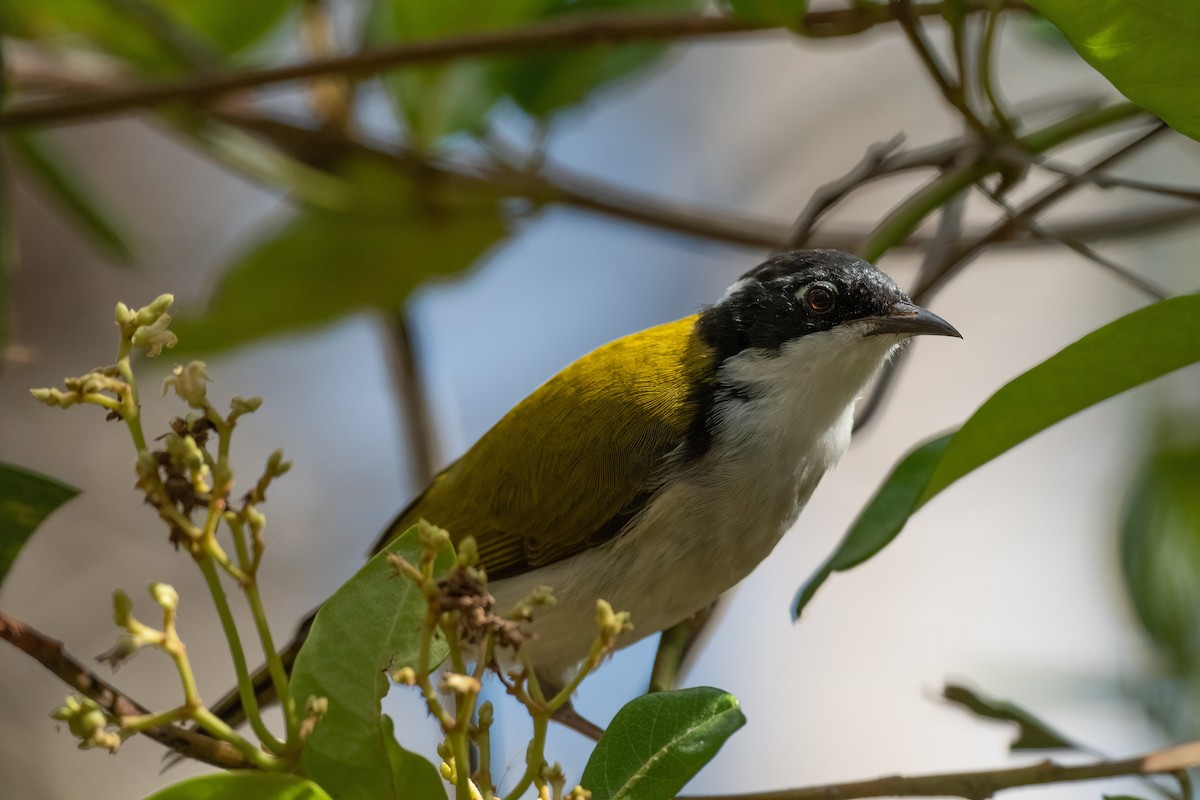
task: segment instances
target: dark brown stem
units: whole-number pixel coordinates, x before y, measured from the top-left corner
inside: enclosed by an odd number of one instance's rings
[[[32,657],[74,690],[94,701],[113,717],[141,716],[150,713],[147,708],[136,702],[102,679],[65,651],[61,642],[46,636],[20,620],[0,611],[0,637]],[[230,744],[200,733],[173,725],[160,725],[139,732],[183,756],[226,769],[250,769],[254,767]]]
[[[235,91],[295,81],[335,73],[348,77],[362,77],[409,65],[434,63],[463,58],[644,41],[670,41],[766,31],[774,26],[746,22],[727,16],[686,14],[666,15],[638,14],[616,15],[579,14],[516,28],[407,43],[345,55],[315,59],[291,65],[210,76],[182,82],[132,87],[96,95],[27,103],[0,114],[0,129],[68,122],[179,101],[206,102]],[[847,8],[809,11],[801,26],[807,35],[817,37],[853,35],[876,25],[896,21],[896,10],[889,6],[864,4]],[[942,3],[923,3],[910,6],[906,15],[918,17],[942,14]],[[974,0],[968,6],[970,11],[986,11],[988,0]],[[1028,8],[1022,0],[1007,0],[1008,8]]]
[[[796,219],[783,250],[790,250],[805,246],[812,236],[815,224],[826,211],[872,178],[885,174],[885,165],[906,138],[901,132],[886,142],[877,142],[869,147],[861,160],[843,176],[818,188]]]
[[[558,167],[548,166],[538,175],[509,171],[500,172],[462,164],[429,161],[411,153],[326,130],[320,130],[247,112],[223,110],[214,114],[219,120],[264,137],[306,163],[320,165],[337,156],[352,154],[372,158],[398,170],[418,170],[457,180],[486,183],[501,194],[525,197],[539,204],[556,203],[654,228],[694,237],[765,250],[784,249],[791,233],[785,224],[722,213],[711,213],[632,191]],[[1120,213],[1076,223],[1048,227],[1048,232],[1087,241],[1118,238],[1200,221],[1200,209],[1188,208]],[[878,178],[911,170],[941,167],[969,154],[960,138],[944,143],[891,155],[876,171],[851,189]],[[868,231],[818,232],[804,243],[808,246],[855,251],[868,236]],[[918,235],[909,237],[897,250],[924,250],[933,238]],[[1043,243],[1029,236],[994,242],[999,246],[1035,246]],[[985,231],[967,230],[963,236],[969,240],[983,235]]]
[[[970,800],[987,800],[997,792],[1020,787],[1058,783],[1096,780],[1122,776],[1168,774],[1200,765],[1200,742],[1191,742],[1127,759],[1102,761],[1080,765],[1064,765],[1048,760],[1025,766],[989,770],[915,776],[892,776],[862,781],[749,794],[693,796],[686,800],[853,800],[857,798],[892,797],[958,797]]]
[[[413,337],[409,322],[403,312],[396,312],[388,324],[389,351],[394,388],[404,427],[411,481],[420,491],[430,483],[440,468],[431,410],[420,373]]]
[[[957,82],[950,77],[924,33],[918,16],[914,14],[911,0],[889,0],[889,5],[898,21],[909,42],[946,101],[961,115],[968,126],[984,137],[990,136],[990,131],[970,106],[961,76]]]
[[[946,256],[939,267],[924,274],[912,293],[913,299],[921,303],[989,245],[1012,238],[1024,228],[1026,221],[1035,220],[1037,215],[1086,184],[1073,177],[1066,177],[1039,194],[1008,217],[995,225],[983,235],[967,242]],[[1167,127],[1163,123],[1158,123],[1132,140],[1113,150],[1084,169],[1084,173],[1105,170],[1130,155],[1157,136]]]

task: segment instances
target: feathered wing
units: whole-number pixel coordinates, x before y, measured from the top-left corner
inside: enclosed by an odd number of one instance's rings
[[[666,456],[684,442],[697,414],[694,387],[712,374],[711,351],[697,339],[694,316],[637,333],[600,347],[564,369],[509,412],[460,459],[441,473],[389,526],[373,548],[374,553],[422,518],[449,531],[456,544],[468,535],[476,538],[482,563],[492,579],[503,579],[568,557],[612,538],[652,495],[654,479]],[[212,712],[232,726],[245,718],[236,690],[213,705]],[[293,640],[280,653],[289,672],[316,612],[303,620]],[[261,705],[274,700],[269,675],[261,668],[252,678]]]
[[[708,351],[694,336],[695,316],[629,336],[595,350],[561,371],[508,413],[460,459],[436,477],[427,490],[399,515],[377,544],[377,549],[422,518],[448,530],[456,543],[468,535],[475,537],[482,562],[492,579],[501,579],[558,561],[613,538],[653,495],[654,481],[667,456],[683,442],[696,416],[694,386],[709,370]]]

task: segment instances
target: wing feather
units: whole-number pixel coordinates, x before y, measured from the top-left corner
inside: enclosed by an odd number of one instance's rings
[[[693,316],[619,339],[595,350],[562,370],[509,412],[460,459],[441,473],[395,520],[378,543],[376,549],[423,518],[448,530],[456,543],[470,534],[477,540],[481,561],[493,578],[504,578],[555,562],[611,540],[653,496],[654,482],[668,455],[683,442],[697,415],[695,386],[712,374],[710,350],[697,338]]]

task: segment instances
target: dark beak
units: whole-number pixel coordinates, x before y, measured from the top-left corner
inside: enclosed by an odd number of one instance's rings
[[[891,306],[885,315],[866,318],[876,325],[867,335],[892,334],[911,335],[936,335],[962,338],[961,334],[951,325],[940,317],[921,307],[906,301],[898,301]]]

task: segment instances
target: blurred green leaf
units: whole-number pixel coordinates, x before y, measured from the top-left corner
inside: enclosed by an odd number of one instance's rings
[[[43,137],[32,133],[15,132],[8,135],[8,140],[13,153],[21,164],[84,231],[103,248],[106,253],[120,263],[127,264],[132,261],[133,255],[124,235],[117,224],[111,219],[90,187],[76,172],[66,156]]]
[[[908,518],[919,506],[918,501],[930,474],[952,437],[948,435],[927,442],[906,455],[894,468],[875,495],[860,513],[836,549],[798,591],[793,602],[793,619],[797,619],[817,590],[832,573],[849,570],[872,557],[898,535]]]
[[[311,696],[328,698],[329,710],[310,735],[302,755],[302,770],[341,800],[376,800],[445,797],[440,777],[433,764],[401,748],[393,734],[391,719],[381,715],[381,700],[389,688],[388,672],[418,663],[419,633],[426,614],[426,602],[418,587],[409,580],[397,577],[386,556],[394,553],[415,564],[421,560],[422,546],[414,527],[388,545],[322,605],[295,663],[290,690],[300,710]],[[437,573],[450,569],[455,557],[448,546],[435,562]],[[445,657],[445,645],[435,641],[434,665]]]
[[[1059,28],[1082,57],[1108,79],[1130,100],[1153,113],[1181,133],[1200,141],[1200,59],[1200,4],[1193,0],[1158,0],[1152,3],[1134,3],[1127,0],[1031,0],[1030,4]]]
[[[1016,378],[992,395],[956,433],[928,442],[902,459],[841,541],[833,554],[797,592],[792,611],[796,618],[831,572],[846,570],[874,556],[901,532],[910,515],[955,481],[1050,426],[1101,401],[1200,360],[1200,296],[1190,295],[1158,302],[1127,315],[1092,332]]]
[[[417,179],[371,161],[351,161],[341,173],[349,188],[342,204],[332,207],[308,206],[232,263],[221,278],[206,315],[178,320],[172,327],[181,340],[177,351],[218,351],[266,336],[312,328],[360,310],[398,308],[415,288],[432,278],[456,275],[472,265],[503,237],[505,227],[498,199],[482,190],[443,182],[418,183]]]
[[[130,61],[148,72],[178,71],[189,66],[182,42],[191,41],[190,50],[209,50],[218,55],[238,54],[277,26],[298,0],[113,0],[5,0],[2,15],[6,35],[31,39],[83,39],[112,54]]]
[[[293,775],[274,773],[242,771],[198,776],[167,787],[149,796],[144,800],[330,800],[330,796],[320,787],[306,779]]]
[[[397,71],[385,76],[385,84],[415,146],[426,149],[442,136],[479,127],[501,93],[492,84],[489,61],[474,58],[441,65],[424,66]],[[375,45],[426,40],[511,27],[538,20],[548,0],[510,0],[480,3],[473,0],[375,0],[367,26],[368,41]]]
[[[808,0],[727,0],[728,7],[736,17],[752,23],[771,24],[792,28],[798,28],[808,7]]]
[[[14,272],[17,259],[17,239],[12,204],[12,179],[5,159],[0,158],[0,361],[2,361],[10,337],[11,315],[10,278]],[[0,71],[4,65],[0,60]],[[1,44],[4,36],[0,36]]]
[[[497,91],[511,97],[523,110],[534,116],[543,117],[583,102],[591,93],[648,67],[665,54],[667,46],[651,43],[631,43],[613,46],[594,45],[512,58],[498,59],[491,77]],[[622,14],[700,11],[706,4],[697,0],[548,0],[542,13],[546,19],[582,14],[618,13]]]
[[[8,464],[0,464],[0,583],[2,583],[20,550],[43,520],[64,503],[78,494],[78,490],[49,477]]]
[[[635,699],[619,710],[592,752],[579,783],[592,792],[592,800],[670,800],[714,756],[729,737],[746,723],[735,697],[710,686],[668,692],[656,692]]]
[[[1121,525],[1119,541],[1121,567],[1130,599],[1141,625],[1157,647],[1168,656],[1170,672],[1176,675],[1196,675],[1200,665],[1200,445],[1181,432],[1167,427],[1132,483]]]
[[[1077,745],[1067,739],[1029,712],[1010,702],[988,698],[964,686],[953,684],[946,684],[941,695],[948,701],[962,706],[976,715],[993,720],[1016,723],[1018,727],[1017,733],[1010,745],[1010,750],[1077,749]]]

